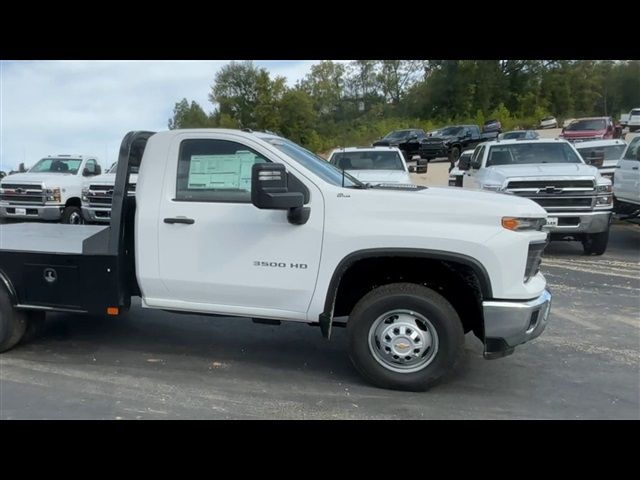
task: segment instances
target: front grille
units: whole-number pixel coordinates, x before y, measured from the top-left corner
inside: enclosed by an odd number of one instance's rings
[[[12,184],[6,183],[2,185],[3,192],[0,196],[0,199],[6,202],[18,204],[34,204],[43,205],[45,202],[44,194],[41,186],[30,184]]]
[[[114,185],[90,185],[87,196],[90,207],[96,207],[100,208],[111,207],[114,188]],[[129,196],[135,195],[136,188],[136,184],[130,184],[128,191]]]
[[[571,208],[591,208],[593,204],[593,197],[545,197],[547,198],[539,197],[527,197],[529,198],[545,208],[549,208],[560,209],[568,207]]]
[[[538,189],[545,189],[548,187],[552,187],[556,189],[561,188],[576,188],[592,190],[594,189],[594,184],[593,180],[571,180],[551,179],[549,180],[521,181],[510,181],[507,185],[507,190],[525,189],[529,190]]]
[[[88,196],[90,205],[98,205],[103,207],[106,206],[111,206],[112,202],[112,198],[110,197],[96,197]]]
[[[542,255],[547,244],[546,242],[544,243],[531,243],[529,247],[526,265],[524,275],[524,281],[526,282],[538,273],[542,259]]]

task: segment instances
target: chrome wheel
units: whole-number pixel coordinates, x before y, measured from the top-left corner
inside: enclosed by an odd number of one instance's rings
[[[402,373],[409,373],[416,372],[424,368],[432,362],[438,351],[438,336],[434,326],[428,319],[419,313],[408,310],[393,310],[382,315],[375,320],[369,329],[369,348],[376,361],[384,367],[392,371]]]
[[[82,224],[83,223],[82,216],[79,212],[73,211],[69,216],[69,224],[78,225]]]

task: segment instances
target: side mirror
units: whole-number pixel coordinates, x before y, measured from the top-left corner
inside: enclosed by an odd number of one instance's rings
[[[94,175],[94,172],[87,167],[86,166],[83,170],[83,171],[82,175],[85,176],[85,177]]]
[[[414,173],[416,170],[415,166],[411,165],[409,166],[408,167],[408,171],[412,173]]]
[[[287,174],[285,166],[281,164],[271,163],[258,163],[253,165],[252,169],[251,192],[251,201],[253,205],[260,209],[289,210],[288,219],[290,223],[299,224],[306,223],[309,217],[310,211],[309,207],[303,207],[304,203],[304,195],[300,192],[289,192],[288,187]]]
[[[95,175],[100,175],[102,174],[102,170],[100,165],[96,165]]]
[[[470,169],[470,158],[466,157],[467,158],[463,158],[458,161],[458,169],[464,171],[466,171]]]

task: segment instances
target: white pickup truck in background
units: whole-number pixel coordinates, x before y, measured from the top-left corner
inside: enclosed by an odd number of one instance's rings
[[[82,194],[82,215],[85,223],[109,223],[111,216],[112,199],[115,185],[117,168],[117,162],[115,162],[106,173],[93,177],[83,183]],[[137,180],[137,166],[130,177],[129,189],[128,194],[134,196]]]
[[[640,136],[637,136],[630,142],[620,160],[615,173],[613,189],[615,212],[626,220],[635,221],[640,217]]]
[[[0,352],[14,347],[23,337],[27,326],[49,311],[118,315],[129,308],[133,296],[142,297],[142,307],[177,312],[254,318],[258,322],[296,321],[319,326],[324,337],[329,339],[333,323],[346,323],[351,361],[362,375],[378,387],[423,391],[454,371],[463,356],[465,333],[472,332],[483,342],[485,358],[498,358],[512,353],[515,347],[539,336],[547,324],[552,299],[539,268],[547,239],[545,210],[529,199],[478,191],[411,185],[368,186],[347,176],[327,161],[287,139],[267,133],[220,129],[194,129],[159,132],[131,132],[125,136],[120,150],[109,226],[81,225],[76,226],[28,223],[4,225],[0,243]],[[140,167],[135,198],[128,194],[133,167]]]
[[[458,169],[464,171],[463,188],[479,188],[491,191],[513,194],[531,199],[546,209],[549,215],[545,229],[550,232],[551,240],[576,240],[582,242],[585,254],[601,255],[606,251],[613,205],[611,180],[601,176],[597,168],[586,164],[572,143],[559,139],[538,139],[534,140],[508,140],[488,142],[477,146],[470,161],[458,164]]]
[[[87,177],[93,177],[101,174],[101,166],[96,156],[71,155],[57,155],[43,158],[25,173],[17,173],[3,178],[0,184],[0,217],[8,219],[58,221],[70,224],[82,224],[81,203],[81,192],[83,183]]]
[[[336,149],[331,152],[328,162],[364,183],[373,185],[384,184],[412,184],[409,173],[411,169],[407,166],[403,153],[396,147],[382,146],[374,147],[352,147]]]

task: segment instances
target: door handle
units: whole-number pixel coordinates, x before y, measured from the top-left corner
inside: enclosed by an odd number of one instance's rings
[[[164,223],[169,224],[185,224],[190,225],[195,223],[195,220],[190,218],[184,217],[176,217],[174,218],[166,218],[164,219]]]
[[[638,167],[632,167],[632,170],[637,170],[640,168]]]

